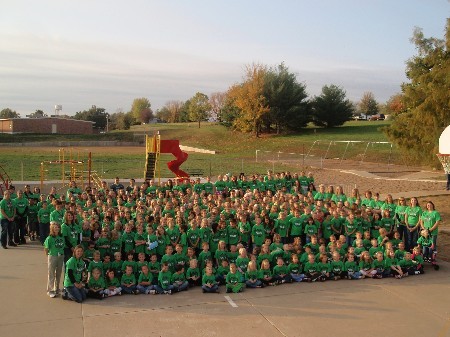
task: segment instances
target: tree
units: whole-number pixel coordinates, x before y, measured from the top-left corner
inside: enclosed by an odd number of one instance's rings
[[[74,119],[81,120],[90,121],[95,122],[94,127],[94,129],[106,129],[107,119],[107,113],[106,113],[104,108],[100,108],[93,105],[90,109],[81,111],[75,113]]]
[[[225,92],[215,92],[211,94],[209,98],[209,102],[211,107],[211,116],[221,123],[222,120],[222,109],[224,108],[225,102],[227,95]]]
[[[166,102],[165,106],[161,109],[160,114],[164,116],[162,117],[164,118],[158,117],[165,121],[169,123],[173,123],[180,122],[181,120],[181,110],[182,112],[184,106],[184,102],[182,101],[173,100]]]
[[[110,116],[110,125],[115,129],[122,130],[126,130],[130,129],[131,125],[133,125],[134,118],[131,112],[126,113],[122,112],[117,112],[119,113],[115,113]]]
[[[219,122],[223,125],[227,127],[231,127],[235,125],[235,121],[240,115],[240,110],[234,103],[233,98],[226,94],[222,109],[221,110],[220,116],[220,120]]]
[[[296,130],[306,126],[310,120],[309,107],[305,85],[298,82],[295,74],[290,72],[288,68],[283,63],[269,70],[266,75],[264,89],[264,96],[266,97],[270,112],[264,119],[266,123],[266,129],[270,132],[270,124],[274,123],[278,135],[282,129]]]
[[[313,109],[313,121],[316,126],[333,127],[342,125],[351,119],[353,111],[353,104],[347,99],[345,90],[338,86],[331,84],[332,85],[322,87],[322,91],[321,95],[314,98],[312,103]]]
[[[399,113],[405,112],[405,106],[403,102],[403,95],[400,93],[394,95],[389,98],[385,105],[385,114],[396,115],[401,114]]]
[[[208,96],[202,93],[198,92],[190,99],[190,103],[188,108],[189,118],[190,120],[198,122],[199,129],[201,121],[207,120],[210,115],[211,105],[210,105]]]
[[[246,132],[253,132],[257,138],[259,136],[260,130],[264,115],[270,111],[267,101],[264,95],[264,87],[267,70],[267,68],[260,64],[253,64],[246,67],[244,80],[242,83],[233,85],[228,92],[228,96],[239,110],[239,116],[234,121],[234,127],[239,130]]]
[[[438,140],[441,133],[450,123],[450,82],[449,78],[450,70],[450,19],[447,19],[446,34],[445,40],[434,38],[425,38],[421,29],[415,28],[411,42],[415,44],[418,54],[407,60],[406,75],[410,82],[402,84],[404,111],[394,116],[393,121],[390,126],[384,129],[388,137],[401,148],[403,152],[409,160],[416,163],[431,164],[438,164],[435,154],[438,150]]]
[[[373,115],[378,114],[379,110],[377,101],[376,101],[373,93],[371,92],[365,92],[362,97],[359,103],[359,109],[360,113],[367,115]]]
[[[36,110],[35,112],[29,115],[27,115],[27,117],[32,118],[40,118],[47,117],[47,113],[46,115],[43,110]]]
[[[149,120],[153,118],[153,113],[151,109],[151,105],[150,101],[146,98],[137,98],[133,100],[133,101],[131,109],[132,115],[137,123],[148,123]]]
[[[5,108],[0,111],[0,118],[4,119],[15,118],[20,118],[20,115],[15,111],[9,108]]]

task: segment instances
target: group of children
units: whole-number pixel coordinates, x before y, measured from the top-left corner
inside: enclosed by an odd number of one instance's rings
[[[341,188],[320,185],[316,192],[312,176],[280,174],[274,183],[270,173],[264,177],[232,177],[232,184],[225,183],[217,187],[208,180],[204,185],[197,181],[193,184],[178,182],[157,187],[153,181],[136,186],[114,189],[93,189],[77,194],[69,190],[64,198],[50,197],[49,203],[62,218],[52,217],[49,235],[43,244],[49,260],[49,277],[47,290],[50,297],[58,297],[61,266],[65,264],[63,298],[81,302],[88,297],[100,299],[121,294],[171,294],[197,287],[206,293],[218,293],[223,285],[227,292],[240,292],[247,288],[260,288],[295,282],[311,282],[332,280],[394,277],[399,278],[423,273],[424,262],[434,260],[440,217],[431,201],[427,203],[425,211],[421,209],[416,198],[412,198],[408,207],[402,197],[396,204],[389,195],[383,203],[376,194],[373,199],[369,190],[362,199],[356,189],[348,196],[344,195]],[[218,181],[224,183],[228,178],[219,177]],[[70,200],[65,206],[63,198]]]

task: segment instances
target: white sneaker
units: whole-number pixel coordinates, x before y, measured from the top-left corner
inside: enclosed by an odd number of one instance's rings
[[[50,298],[55,298],[56,296],[55,292],[50,292],[49,294]]]
[[[155,295],[153,294],[156,294],[156,290],[151,290],[150,289],[149,294]]]

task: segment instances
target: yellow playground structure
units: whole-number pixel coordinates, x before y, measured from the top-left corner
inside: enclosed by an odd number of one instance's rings
[[[73,148],[68,148],[68,155],[65,148],[60,148],[58,151],[58,160],[41,162],[40,169],[40,187],[43,191],[44,183],[48,177],[48,166],[55,165],[61,165],[61,182],[63,187],[69,184],[70,181],[75,181],[78,187],[82,189],[86,186],[90,186],[94,183],[97,187],[101,186],[101,178],[97,175],[95,171],[92,171],[92,153],[83,154],[79,152],[81,151]]]

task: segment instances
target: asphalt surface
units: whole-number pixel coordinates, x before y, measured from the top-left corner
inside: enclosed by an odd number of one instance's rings
[[[378,280],[373,279],[328,281],[321,283],[305,283],[289,284],[261,289],[247,289],[241,294],[226,294],[223,286],[220,294],[203,294],[199,288],[172,295],[125,295],[99,300],[88,299],[83,305],[57,298],[51,299],[46,295],[47,261],[41,246],[35,243],[0,251],[0,337],[43,336],[86,337],[145,336],[346,336],[450,336],[450,264],[441,262],[439,272],[427,265],[425,275],[413,276],[399,280],[392,278]]]

